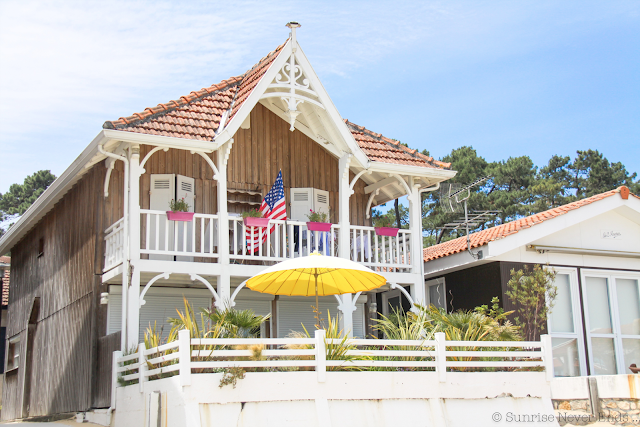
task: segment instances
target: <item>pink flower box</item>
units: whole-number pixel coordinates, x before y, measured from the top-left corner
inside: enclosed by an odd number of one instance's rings
[[[247,217],[246,217],[242,219],[245,225],[246,226],[265,227],[269,226],[268,225],[269,218]]]
[[[316,231],[327,232],[331,230],[331,227],[332,223],[314,222],[306,222],[309,231]]]
[[[375,231],[377,235],[394,237],[398,235],[399,229],[398,228],[388,227],[375,227]]]
[[[175,221],[181,221],[190,222],[193,220],[194,212],[188,212],[176,211],[178,212],[170,211],[166,211],[167,216],[168,220]]]

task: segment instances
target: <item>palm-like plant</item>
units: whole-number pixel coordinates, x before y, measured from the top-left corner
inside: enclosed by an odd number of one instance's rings
[[[238,310],[231,308],[227,308],[223,310],[210,310],[202,307],[202,313],[214,324],[220,324],[226,329],[229,337],[245,338],[256,337],[259,333],[261,325],[270,318],[270,314],[264,316],[256,315],[254,311],[249,309],[243,310]]]

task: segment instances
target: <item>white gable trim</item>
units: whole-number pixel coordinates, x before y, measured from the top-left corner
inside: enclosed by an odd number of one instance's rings
[[[289,60],[293,53],[306,78],[310,81],[316,95],[325,109],[340,137],[342,143],[338,147],[343,151],[351,152],[362,167],[367,168],[370,162],[366,155],[358,145],[320,81],[301,48],[297,44],[295,54],[292,48],[292,41],[289,40],[269,67],[242,106],[220,134],[214,140],[220,145],[233,137],[247,117],[263,96],[282,68]],[[317,143],[317,135],[312,137]],[[297,121],[296,126],[300,125]]]

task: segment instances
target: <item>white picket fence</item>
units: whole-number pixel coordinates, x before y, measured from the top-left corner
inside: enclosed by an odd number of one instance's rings
[[[331,346],[339,344],[342,339],[326,339],[325,330],[316,330],[314,338],[191,339],[188,330],[181,330],[177,341],[147,350],[142,342],[137,353],[125,356],[119,351],[113,353],[113,374],[112,401],[115,405],[115,390],[118,385],[118,378],[131,384],[138,384],[142,393],[145,382],[156,376],[173,373],[180,376],[180,383],[184,386],[191,385],[191,375],[199,375],[192,371],[220,372],[227,368],[261,368],[265,371],[281,368],[298,367],[315,368],[318,382],[325,382],[327,367],[357,368],[364,370],[368,368],[394,368],[401,370],[427,369],[434,371],[440,382],[445,382],[448,371],[469,368],[492,371],[496,368],[544,368],[548,380],[553,379],[553,360],[551,338],[544,334],[539,342],[513,341],[446,341],[444,333],[435,333],[435,340],[405,340],[347,339],[348,344],[358,347],[346,352],[346,359],[356,355],[364,358],[357,360],[327,360],[327,354],[331,352]],[[245,348],[252,345],[263,345],[262,355],[265,360],[233,360],[237,358],[251,358],[252,350]],[[171,362],[166,367],[153,367],[166,362]],[[480,360],[488,358],[501,360]]]

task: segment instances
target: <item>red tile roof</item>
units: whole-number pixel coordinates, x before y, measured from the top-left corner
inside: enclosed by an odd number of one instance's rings
[[[520,219],[471,234],[469,236],[472,249],[482,246],[490,242],[504,238],[520,231],[554,218],[595,202],[606,198],[623,191],[621,195],[624,199],[624,191],[628,192],[628,188],[623,186],[616,189],[558,207]],[[423,253],[424,261],[428,261],[462,252],[467,250],[467,246],[466,235],[440,244],[429,247],[423,249]],[[640,198],[634,194],[632,194],[636,198]]]
[[[418,166],[436,168],[449,168],[451,163],[440,162],[429,156],[422,154],[417,150],[411,149],[401,144],[399,141],[391,139],[350,122],[345,119],[345,123],[351,132],[358,144],[363,150],[370,160],[379,162]]]
[[[0,263],[3,263],[10,264],[10,262],[11,258],[8,256],[0,256]]]
[[[114,121],[105,121],[103,128],[155,135],[207,141],[213,140],[219,127],[224,113],[228,113],[227,123],[234,117],[286,44],[286,42],[258,62],[255,66],[242,75],[225,80],[218,84],[194,92],[175,100]],[[396,141],[344,120],[359,145],[371,160],[380,162],[436,168],[449,168],[451,164],[440,162],[402,145]]]

